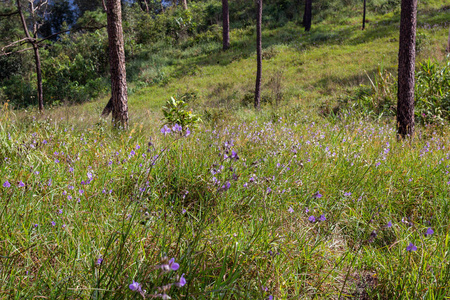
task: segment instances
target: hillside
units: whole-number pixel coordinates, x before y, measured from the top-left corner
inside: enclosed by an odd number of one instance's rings
[[[417,51],[417,133],[413,141],[397,141],[395,133],[396,70],[399,17],[398,10],[370,12],[366,29],[362,32],[358,7],[347,6],[337,18],[332,17],[333,3],[316,17],[311,32],[306,34],[295,18],[266,19],[263,34],[263,108],[256,112],[252,106],[256,68],[253,24],[232,23],[231,48],[225,52],[221,50],[220,27],[213,26],[182,39],[129,44],[128,59],[130,127],[128,131],[112,129],[108,121],[98,117],[109,97],[100,77],[96,98],[86,102],[89,86],[74,86],[68,78],[66,91],[40,116],[33,107],[10,108],[23,102],[5,102],[0,115],[0,222],[0,298],[137,299],[145,298],[188,299],[445,299],[450,295],[449,234],[450,157],[447,108],[450,65],[445,49],[450,21],[450,4],[444,1],[424,1],[419,5]],[[166,123],[161,109],[171,97],[186,102],[184,113],[199,116],[203,121],[189,123],[189,130]],[[76,46],[63,38],[60,46],[49,47],[44,56],[60,52],[48,66],[55,74],[68,70],[64,64],[76,49],[63,49],[65,43]],[[69,69],[90,76],[81,64],[90,60],[85,52]],[[208,3],[190,7],[195,14],[204,11]],[[129,17],[127,31],[140,22]],[[77,95],[80,104],[70,97],[70,91]]]

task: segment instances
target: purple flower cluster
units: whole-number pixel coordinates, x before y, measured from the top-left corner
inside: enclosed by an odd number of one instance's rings
[[[186,280],[183,273],[181,276],[176,275],[176,282],[168,284],[158,288],[158,292],[154,294],[149,295],[150,298],[154,298],[171,299],[168,293],[172,285],[178,287],[182,287],[186,284]],[[164,257],[160,265],[157,265],[157,268],[161,269],[165,273],[178,270],[180,266],[178,263],[176,263],[174,258],[170,259],[170,260],[166,257]],[[146,290],[142,290],[142,284],[133,280],[133,282],[129,285],[129,289],[136,292],[141,293],[142,297],[146,298]],[[97,259],[97,264],[100,264],[103,260],[99,263]]]

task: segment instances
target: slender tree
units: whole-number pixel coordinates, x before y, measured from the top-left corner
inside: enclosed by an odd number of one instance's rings
[[[362,26],[362,30],[366,29],[365,28],[366,18],[366,0],[364,0],[363,3],[363,17]]]
[[[222,5],[223,25],[223,50],[227,50],[230,46],[229,27],[229,11],[228,0],[222,0]]]
[[[188,8],[187,4],[187,0],[181,0],[182,2],[182,6],[184,10],[187,10]]]
[[[305,27],[305,31],[309,32],[311,28],[312,14],[312,0],[305,0],[305,9],[303,19],[303,26]]]
[[[398,136],[403,138],[407,136],[413,137],[414,131],[414,105],[415,63],[415,48],[416,30],[417,0],[401,0],[401,7],[400,31],[399,46],[398,75],[398,92],[397,115],[397,124]]]
[[[112,122],[114,126],[121,126],[126,129],[128,126],[128,114],[127,91],[124,43],[122,25],[121,4],[120,0],[107,0],[106,6],[107,8],[107,27],[109,46],[109,55],[111,78],[111,90],[112,96],[101,115],[106,116],[112,111]]]
[[[261,96],[260,98],[261,92],[261,88],[262,66],[262,47],[261,34],[262,12],[262,0],[256,0],[257,11],[256,18],[257,16],[256,31],[256,36],[257,58],[257,68],[256,79],[255,96],[254,105],[256,109],[260,109]]]
[[[448,39],[447,52],[450,53],[450,28],[449,30]]]
[[[42,8],[46,7],[48,1],[40,1],[36,3],[33,1],[29,1],[29,9],[31,17],[32,23],[32,34],[30,34],[25,18],[20,0],[16,0],[17,7],[23,29],[26,36],[26,41],[31,44],[34,52],[35,63],[37,79],[37,85],[38,101],[39,111],[42,113],[44,110],[43,89],[42,80],[41,62],[39,50],[38,39],[37,33],[39,28],[37,20],[37,11]]]

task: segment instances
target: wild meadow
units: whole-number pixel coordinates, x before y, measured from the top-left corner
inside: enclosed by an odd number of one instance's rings
[[[264,29],[263,108],[256,112],[251,106],[251,92],[254,86],[254,32],[251,27],[231,31],[232,48],[226,54],[220,50],[221,42],[207,36],[199,44],[170,46],[158,44],[127,65],[131,73],[136,72],[130,87],[130,129],[112,129],[109,121],[98,118],[108,96],[84,104],[53,106],[40,116],[34,109],[14,109],[5,101],[0,116],[0,299],[341,299],[447,299],[450,295],[450,136],[448,132],[450,65],[444,46],[449,24],[448,5],[431,1],[419,9],[419,36],[416,132],[414,139],[397,141],[394,114],[395,100],[395,66],[398,47],[398,12],[369,15],[368,30],[361,31],[358,17],[321,20],[310,34],[291,22],[282,27]],[[161,108],[172,96],[185,102],[185,124],[177,124],[173,115],[163,115]]]

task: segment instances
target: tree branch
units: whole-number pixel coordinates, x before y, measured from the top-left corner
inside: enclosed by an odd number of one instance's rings
[[[1,51],[3,51],[7,48],[9,48],[14,46],[19,43],[26,41],[26,42],[30,42],[28,37],[21,39],[13,42],[7,45],[2,48],[1,47]],[[33,38],[32,40],[34,40]]]
[[[14,15],[19,13],[19,11],[16,11],[8,13],[0,14],[0,17],[6,17]]]
[[[34,48],[32,47],[28,48],[27,48],[15,51],[8,52],[4,53],[0,53],[0,57],[3,56],[11,55],[12,54],[24,52],[30,50],[31,50]]]

